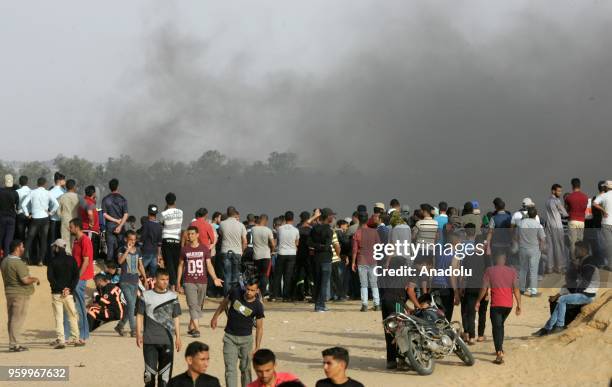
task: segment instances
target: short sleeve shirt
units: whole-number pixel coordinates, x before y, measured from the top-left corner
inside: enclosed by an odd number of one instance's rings
[[[0,264],[4,285],[6,295],[32,295],[34,292],[34,284],[25,285],[21,282],[21,278],[29,277],[29,270],[25,262],[20,257],[9,255],[2,260]]]
[[[181,250],[181,259],[183,263],[184,270],[183,277],[185,283],[207,284],[207,263],[206,261],[211,259],[210,249],[200,243],[196,248],[189,245],[184,246]]]
[[[300,239],[299,231],[296,227],[291,224],[286,224],[278,227],[278,251],[279,255],[297,255],[297,247],[295,241]]]
[[[254,260],[263,259],[271,259],[271,253],[269,244],[269,240],[273,238],[273,234],[271,229],[265,226],[255,226],[252,230],[253,242]]]
[[[245,291],[238,287],[231,289],[229,296],[229,300],[228,321],[225,330],[226,333],[237,336],[248,336],[252,335],[252,331],[255,321],[265,317],[263,304],[257,298],[251,302],[246,301],[245,296]]]
[[[237,254],[242,254],[242,239],[243,235],[246,239],[246,229],[244,225],[236,219],[231,217],[223,221],[222,221],[219,227],[222,238],[222,242],[221,253],[227,253],[228,251],[232,251]]]
[[[138,284],[139,280],[139,275],[138,268],[139,264],[142,260],[142,255],[139,249],[137,247],[135,253],[128,253],[125,261],[121,265],[121,269],[120,282],[130,284]],[[120,253],[122,256],[126,250],[124,247]]]
[[[75,239],[73,245],[72,250],[72,254],[77,263],[79,270],[83,263],[83,258],[88,256],[89,263],[84,273],[81,275],[80,280],[85,280],[85,281],[93,279],[94,274],[93,251],[93,246],[91,241],[88,236],[83,234],[80,239]]]
[[[169,290],[163,293],[159,293],[152,289],[144,292],[142,297],[139,298],[136,307],[136,315],[144,315],[144,327],[143,340],[144,344],[172,345],[175,331],[173,319],[181,315],[181,308],[176,293]]]
[[[486,269],[483,279],[483,288],[491,288],[491,307],[513,307],[513,288],[518,287],[518,278],[516,270],[514,268],[507,266],[500,266],[496,265]]]

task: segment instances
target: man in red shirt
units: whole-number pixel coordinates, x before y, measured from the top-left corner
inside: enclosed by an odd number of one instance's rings
[[[568,211],[569,219],[568,225],[569,231],[570,246],[574,246],[577,241],[583,241],[586,209],[588,204],[588,196],[581,191],[581,181],[577,178],[573,178],[571,181],[572,189],[572,193],[566,196],[565,200],[565,204]],[[575,256],[573,247],[570,250],[570,256],[573,260]]]
[[[190,226],[194,226],[198,228],[199,234],[199,244],[206,246],[210,250],[212,245],[213,247],[216,243],[216,234],[214,231],[212,226],[206,219],[208,212],[206,208],[201,208],[196,211],[195,216],[195,220],[191,222]]]
[[[85,293],[87,281],[93,279],[94,275],[93,250],[92,242],[88,236],[83,233],[83,226],[81,218],[73,218],[69,224],[69,230],[74,239],[72,250],[72,254],[77,263],[80,275],[78,284],[74,295],[79,322],[79,326],[80,340],[76,343],[72,343],[78,345],[85,345],[85,340],[89,338],[89,328],[87,316],[87,307],[85,303]],[[65,335],[70,332],[67,319],[64,319],[64,326]]]
[[[276,372],[276,360],[275,355],[270,349],[260,349],[253,354],[253,367],[257,375],[257,380],[254,381],[248,384],[248,387],[274,387],[280,385],[281,383],[300,380],[295,375],[288,373]]]
[[[94,186],[90,185],[85,188],[85,193],[82,204],[79,210],[80,217],[83,225],[83,232],[89,237],[92,242],[93,250],[93,259],[97,261],[100,243],[100,230],[99,217],[96,205],[96,190]]]

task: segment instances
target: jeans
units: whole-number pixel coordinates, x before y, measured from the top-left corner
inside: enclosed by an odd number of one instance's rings
[[[331,262],[323,262],[317,259],[317,263],[315,267],[315,289],[316,293],[315,304],[315,310],[326,310],[326,302],[330,296],[330,289],[331,267],[332,266]]]
[[[15,230],[15,234],[14,238],[25,242],[25,241],[27,237],[26,230],[28,226],[29,222],[29,220],[22,212],[21,214],[17,214],[16,221]]]
[[[237,336],[225,333],[223,340],[223,354],[225,369],[225,379],[227,387],[237,387],[236,362],[240,361],[239,366],[241,377],[241,386],[245,387],[251,382],[250,361],[250,353],[253,349],[253,336]]]
[[[519,250],[519,258],[520,262],[519,277],[520,290],[523,292],[527,290],[533,294],[537,294],[538,280],[538,270],[541,253],[538,247],[525,248],[521,247]],[[530,276],[526,276],[528,272]],[[528,277],[530,281],[526,281]],[[530,287],[526,288],[528,284]]]
[[[110,262],[117,262],[117,252],[119,248],[119,244],[123,237],[122,232],[123,234],[123,228],[121,233],[115,235],[114,230],[116,229],[116,225],[112,223],[106,223],[106,230],[105,237],[106,235],[107,256],[106,260]]]
[[[46,218],[32,219],[30,225],[25,248],[26,248],[26,256],[29,264],[37,264],[43,261],[47,248],[47,239],[49,227],[49,217]],[[35,258],[32,254],[32,244],[35,238],[38,238],[38,243]]]
[[[85,301],[85,292],[87,281],[83,280],[79,280],[74,295],[74,299],[76,307],[76,311],[78,316],[79,322],[79,334],[81,340],[85,340],[89,338],[89,328],[87,314],[87,309]],[[67,341],[69,338],[70,332],[69,319],[65,312],[64,315],[64,336]]]
[[[345,271],[346,267],[343,261],[339,261],[335,262],[332,262],[331,285],[331,289],[332,299],[340,299],[345,298],[347,293],[345,283]]]
[[[296,255],[278,255],[276,262],[274,279],[273,284],[273,296],[276,298],[282,298],[286,300],[292,298],[293,292],[294,276],[294,272],[296,260]],[[281,288],[281,281],[282,283],[282,291]]]
[[[180,241],[177,239],[163,239],[161,249],[165,267],[169,274],[170,282],[170,286],[176,286],[177,282],[177,274],[180,255],[181,249]]]
[[[0,216],[0,246],[3,250],[4,256],[9,254],[9,247],[14,237],[15,231],[16,218],[13,216]]]
[[[375,306],[380,305],[380,300],[378,288],[377,283],[377,278],[374,274],[373,270],[374,266],[366,265],[358,265],[358,270],[360,283],[360,287],[361,301],[363,305],[368,305],[368,284],[372,291],[373,301]]]
[[[495,350],[496,352],[503,351],[504,329],[504,324],[506,319],[510,313],[512,309],[511,307],[490,307],[490,317],[492,325],[492,330],[494,342]]]
[[[235,285],[239,283],[241,271],[240,272],[241,258],[241,254],[236,254],[231,250],[226,253],[221,253],[223,265],[224,281],[223,285],[224,295],[228,294],[230,289]]]
[[[51,244],[61,237],[61,220],[50,220],[49,224],[47,244],[48,244],[46,252],[45,262],[48,263],[54,256],[53,250],[50,247]],[[69,241],[66,242],[69,243]]]
[[[557,305],[551,316],[545,325],[545,329],[550,330],[555,326],[564,327],[565,325],[566,304],[579,305],[588,304],[592,302],[594,297],[589,297],[582,293],[574,293],[561,296],[557,301]]]
[[[138,285],[129,283],[120,283],[120,287],[125,299],[126,303],[126,309],[123,316],[122,320],[118,323],[118,327],[121,329],[129,322],[130,329],[132,332],[136,332],[135,314],[135,310],[137,298]]]
[[[148,254],[143,254],[142,262],[143,262],[144,269],[147,275],[151,277],[154,277],[157,270],[157,253],[146,253]]]

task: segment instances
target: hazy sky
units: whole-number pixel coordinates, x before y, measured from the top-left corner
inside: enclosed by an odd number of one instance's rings
[[[102,160],[125,152],[143,161],[162,157],[191,161],[208,149],[217,149],[231,156],[263,160],[271,150],[297,152],[302,165],[315,168],[348,165],[368,173],[396,178],[398,189],[408,189],[417,177],[428,191],[456,188],[459,196],[469,190],[487,188],[487,194],[498,190],[518,197],[524,193],[512,191],[519,183],[544,196],[552,180],[565,182],[575,174],[592,185],[596,179],[611,177],[610,126],[612,119],[612,3],[604,1],[343,1],[247,1],[225,2],[197,1],[109,1],[91,4],[78,1],[0,2],[0,45],[3,49],[0,71],[0,125],[4,139],[0,160],[49,159],[60,153]]]

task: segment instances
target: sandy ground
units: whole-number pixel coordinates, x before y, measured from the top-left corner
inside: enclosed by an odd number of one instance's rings
[[[530,337],[531,333],[541,327],[548,317],[547,297],[524,299],[523,315],[517,317],[513,312],[506,323],[505,364],[500,366],[492,363],[494,353],[489,321],[487,321],[487,341],[471,347],[477,361],[473,367],[464,366],[455,355],[438,361],[433,375],[422,377],[411,371],[385,371],[385,349],[380,312],[360,313],[358,302],[330,303],[331,312],[325,313],[313,313],[311,304],[298,303],[294,304],[278,303],[266,304],[263,346],[272,349],[279,359],[278,370],[296,373],[306,385],[311,386],[323,376],[320,351],[327,347],[339,345],[349,348],[351,359],[349,375],[368,386],[405,386],[410,384],[467,386],[480,385],[513,386],[528,385],[607,386],[612,376],[612,329],[609,325],[612,314],[612,302],[608,303],[605,316],[592,326],[583,323],[576,337],[562,339],[558,336],[540,339]],[[40,382],[36,384],[87,386],[142,386],[143,360],[133,338],[120,337],[112,330],[114,323],[105,324],[93,334],[86,347],[52,350],[47,343],[54,338],[54,325],[50,303],[50,291],[43,268],[31,268],[32,274],[43,280],[31,300],[24,331],[24,341],[31,351],[23,353],[7,353],[8,344],[4,292],[0,297],[0,365],[70,366],[70,383]],[[222,339],[225,317],[220,318],[220,328],[214,331],[209,328],[210,317],[219,300],[208,300],[201,340],[211,346],[211,362],[208,372],[223,381]],[[182,353],[175,360],[174,375],[186,369]],[[180,296],[184,312],[181,317],[182,331],[186,331],[188,317],[184,297]],[[26,383],[0,382],[2,386],[21,386]],[[183,335],[183,346],[193,340]],[[551,294],[553,290],[544,290],[544,296]],[[454,319],[461,319],[456,308]]]

